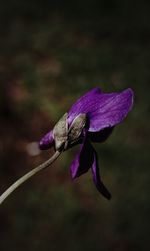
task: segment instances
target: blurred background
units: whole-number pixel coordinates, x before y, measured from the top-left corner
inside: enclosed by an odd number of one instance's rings
[[[69,166],[79,147],[69,150],[48,169],[34,177],[17,190],[0,206],[0,250],[23,251],[57,250],[74,251],[119,251],[148,250],[149,243],[150,223],[149,219],[150,211],[150,199],[149,195],[150,185],[149,151],[150,97],[150,1],[89,0],[57,0],[53,1],[43,0],[0,0],[0,129],[0,189],[1,193],[17,179],[40,163],[44,162],[54,151],[40,152],[35,145],[45,133],[50,130],[59,118],[81,94],[96,86],[100,86],[105,92],[120,91],[130,86],[135,91],[135,99],[134,108],[123,124],[116,127],[108,141],[102,144],[96,144],[95,147],[98,153],[102,178],[112,194],[112,200],[108,201],[99,194],[93,184],[90,171],[72,183],[69,172]]]

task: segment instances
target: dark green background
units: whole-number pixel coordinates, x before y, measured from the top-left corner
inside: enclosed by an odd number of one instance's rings
[[[133,251],[148,250],[149,244],[150,223],[149,219],[150,211],[150,200],[149,196],[150,182],[149,126],[150,120],[150,1],[144,1],[114,0],[104,1],[87,0],[77,1],[70,1],[0,0],[0,128],[0,189],[1,193],[18,178],[31,169],[48,158],[52,151],[43,152],[34,158],[27,153],[27,147],[32,141],[37,141],[47,132],[78,97],[88,90],[99,85],[105,92],[118,91],[130,87],[135,91],[135,97],[134,108],[124,123],[117,126],[108,141],[102,144],[96,144],[95,147],[98,153],[101,172],[104,182],[112,193],[112,201],[107,201],[98,193],[93,184],[90,171],[72,183],[69,173],[69,166],[74,157],[78,147],[68,151],[50,168],[33,178],[17,190],[0,208],[0,251],[40,251],[56,250],[73,251]]]

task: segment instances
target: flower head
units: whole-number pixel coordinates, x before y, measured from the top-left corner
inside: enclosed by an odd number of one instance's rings
[[[91,168],[92,172],[93,180],[98,191],[107,198],[110,200],[111,196],[109,192],[102,182],[99,171],[97,154],[91,143],[92,142],[101,142],[107,139],[107,138],[111,133],[113,129],[117,124],[121,123],[131,109],[133,104],[133,92],[131,89],[127,89],[122,92],[118,93],[104,93],[98,88],[94,88],[83,96],[78,99],[72,106],[68,112],[64,114],[62,118],[57,122],[52,131],[48,132],[41,140],[39,144],[40,149],[44,150],[54,146],[57,151],[63,151],[77,144],[81,144],[80,150],[73,161],[70,167],[72,179],[74,179],[86,172]]]

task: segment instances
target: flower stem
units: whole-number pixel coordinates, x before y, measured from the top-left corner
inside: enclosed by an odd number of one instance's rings
[[[56,151],[53,156],[49,159],[32,170],[30,171],[15,182],[0,196],[0,204],[2,204],[5,199],[17,188],[23,183],[37,173],[42,170],[48,167],[58,158],[61,153],[62,152]]]

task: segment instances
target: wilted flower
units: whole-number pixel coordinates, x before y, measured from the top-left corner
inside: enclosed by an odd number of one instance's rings
[[[91,142],[101,142],[107,139],[107,138],[111,133],[113,129],[117,124],[121,123],[131,109],[133,102],[133,92],[131,89],[127,89],[122,92],[118,93],[104,93],[98,88],[94,88],[83,96],[78,99],[72,106],[68,112],[63,115],[63,116],[54,127],[52,131],[48,132],[41,140],[39,144],[40,149],[44,150],[54,146],[55,150],[61,152],[77,144],[81,144],[80,150],[79,152],[73,161],[70,168],[71,172],[72,180],[86,172],[91,168],[92,172],[93,180],[99,192],[100,192],[108,199],[112,198],[109,192],[102,182],[100,177],[98,165],[97,154],[95,150],[91,144]]]

